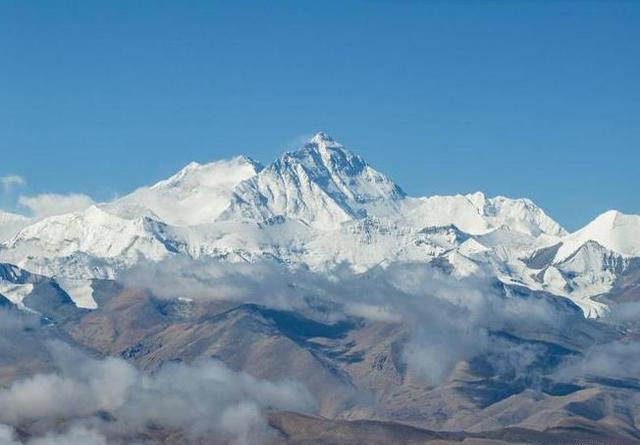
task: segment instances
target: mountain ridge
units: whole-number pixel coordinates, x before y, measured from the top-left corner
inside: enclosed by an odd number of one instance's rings
[[[569,298],[591,316],[600,316],[606,308],[591,298],[609,291],[625,269],[626,259],[640,255],[640,227],[640,217],[609,210],[578,231],[569,233],[531,200],[524,198],[488,197],[480,192],[465,195],[410,197],[397,184],[322,131],[297,150],[287,152],[266,166],[244,156],[202,164],[192,162],[170,177],[107,203],[97,204],[82,211],[35,220],[19,220],[26,226],[0,245],[0,259],[42,275],[82,281],[97,278],[114,278],[119,273],[142,262],[155,262],[177,255],[194,259],[214,258],[226,261],[250,261],[275,260],[290,267],[306,267],[323,273],[343,263],[360,272],[398,262],[437,263],[456,276],[488,274],[505,283],[520,285]],[[462,234],[452,238],[445,227],[453,227]],[[604,248],[588,248],[590,242],[596,242]]]

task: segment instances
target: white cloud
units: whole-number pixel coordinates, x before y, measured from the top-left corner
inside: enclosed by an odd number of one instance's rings
[[[18,187],[26,185],[26,180],[22,177],[18,175],[8,175],[0,177],[0,182],[2,185],[3,191],[6,193],[10,192],[14,187]]]
[[[636,342],[626,342],[618,340],[612,342],[595,345],[589,348],[581,355],[573,356],[566,360],[556,372],[556,376],[562,380],[567,381],[572,381],[577,378],[582,377],[601,377],[617,379],[635,379],[640,373],[640,363],[637,358],[640,356],[640,343]]]
[[[81,426],[75,426],[63,433],[49,433],[41,437],[36,437],[25,442],[17,441],[17,436],[13,427],[6,425],[0,424],[0,445],[107,445],[106,437],[97,431],[85,428]]]
[[[388,308],[380,305],[372,305],[364,303],[347,303],[345,306],[345,310],[348,314],[374,321],[379,321],[393,323],[398,323],[402,321],[402,317]]]
[[[0,392],[0,431],[0,445],[16,445],[11,428],[35,421],[56,420],[71,428],[61,435],[48,435],[27,441],[27,445],[87,444],[98,445],[107,443],[105,436],[125,439],[151,425],[171,431],[180,431],[194,439],[216,435],[238,445],[252,445],[260,443],[270,432],[262,412],[266,409],[289,410],[312,413],[316,408],[314,399],[302,385],[291,381],[272,382],[258,379],[241,372],[234,372],[218,361],[204,360],[193,364],[169,363],[152,375],[145,374],[122,359],[113,357],[102,359],[91,358],[63,343],[54,342],[50,346],[57,372],[37,375],[15,382]],[[113,419],[106,424],[98,413],[108,413]]]
[[[565,326],[567,316],[582,316],[577,312],[564,313],[544,299],[509,298],[489,281],[479,278],[456,279],[424,264],[399,264],[359,276],[340,270],[329,276],[302,270],[292,270],[267,262],[233,264],[212,260],[192,260],[182,257],[172,257],[157,263],[142,263],[117,277],[128,286],[148,288],[156,296],[163,298],[182,297],[207,300],[229,300],[262,305],[274,309],[296,311],[323,323],[334,323],[352,315],[374,321],[403,324],[409,336],[402,355],[412,374],[431,384],[440,384],[448,377],[458,362],[505,347],[492,340],[491,333],[515,325],[521,330],[530,329],[537,330]]]
[[[50,433],[42,437],[35,438],[27,442],[27,445],[107,445],[107,441],[106,437],[97,431],[79,426],[78,427],[74,427],[65,432],[60,434]]]
[[[0,445],[22,445],[17,441],[15,439],[15,432],[13,428],[7,425],[0,424]]]
[[[34,217],[39,218],[66,213],[82,210],[87,208],[95,202],[88,195],[74,193],[68,194],[61,194],[45,193],[33,196],[20,196],[18,200],[19,205],[26,208],[32,213]]]

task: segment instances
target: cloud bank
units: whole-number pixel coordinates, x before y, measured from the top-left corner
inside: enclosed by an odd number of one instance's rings
[[[291,381],[270,382],[256,379],[246,374],[234,372],[218,361],[207,360],[189,365],[181,363],[169,363],[152,375],[145,374],[120,358],[92,358],[60,342],[52,342],[50,348],[57,372],[37,375],[15,382],[0,392],[0,445],[22,443],[15,439],[14,429],[36,421],[68,424],[66,430],[27,440],[27,445],[80,444],[86,445],[107,443],[105,438],[109,436],[109,443],[134,443],[150,428],[170,432],[177,432],[195,440],[210,437],[220,438],[239,445],[260,444],[270,433],[263,415],[264,409],[291,410],[302,412],[312,412],[316,409],[314,399],[302,385]]]
[[[426,264],[398,264],[362,275],[355,275],[346,269],[338,269],[330,275],[315,274],[306,270],[292,270],[270,262],[232,264],[209,259],[193,260],[177,257],[142,265],[121,274],[119,278],[126,286],[148,288],[154,295],[164,298],[187,298],[205,300],[228,300],[262,305],[274,309],[295,311],[322,322],[331,323],[350,317],[358,317],[374,322],[396,323],[406,330],[408,339],[404,349],[404,358],[411,371],[433,385],[442,384],[460,360],[468,360],[477,355],[490,353],[501,347],[491,337],[492,332],[516,326],[520,329],[558,329],[572,316],[583,318],[578,311],[562,311],[551,302],[541,298],[509,297],[506,291],[494,282],[479,278],[454,278]]]

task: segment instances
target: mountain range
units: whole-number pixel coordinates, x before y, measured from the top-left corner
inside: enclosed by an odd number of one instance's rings
[[[191,163],[171,177],[110,202],[94,205],[80,212],[51,216],[37,221],[7,213],[0,214],[0,232],[4,239],[0,247],[0,261],[14,264],[29,271],[68,282],[114,277],[120,272],[142,261],[158,261],[169,256],[208,257],[234,262],[267,260],[318,271],[328,271],[340,264],[360,273],[396,262],[420,262],[437,264],[456,276],[488,274],[503,282],[566,297],[579,306],[587,317],[598,317],[608,308],[599,298],[608,293],[624,273],[636,266],[640,257],[640,217],[609,210],[575,233],[569,233],[529,199],[490,198],[481,193],[450,196],[410,197],[388,177],[324,133],[318,133],[298,150],[284,154],[266,167],[245,156],[203,164]],[[94,305],[84,286],[79,296],[72,289],[70,295],[80,305]]]
[[[14,429],[15,445],[53,433],[98,434],[99,439],[77,443],[224,444],[481,444],[640,443],[640,346],[640,217],[609,210],[571,234],[530,200],[472,194],[448,196],[412,197],[384,174],[326,134],[318,133],[301,147],[265,166],[245,156],[203,164],[191,163],[171,177],[108,202],[95,203],[81,210],[39,218],[0,212],[0,444],[5,423]],[[21,394],[22,389],[39,404],[33,409]],[[77,351],[60,353],[59,342]]]

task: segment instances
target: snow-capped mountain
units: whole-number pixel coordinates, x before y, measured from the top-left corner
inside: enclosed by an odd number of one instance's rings
[[[318,229],[336,229],[344,222],[383,212],[387,214],[396,207],[395,202],[405,197],[404,192],[386,176],[375,170],[359,156],[355,155],[324,133],[319,133],[299,150],[285,154],[255,176],[239,184],[235,190],[231,204],[221,217],[226,220],[245,219],[262,222],[282,217],[300,220]]]
[[[640,256],[640,215],[627,215],[614,210],[610,210],[600,215],[583,228],[570,235],[563,238],[562,243],[556,254],[554,261],[559,262],[564,260],[570,256],[586,243],[590,241],[594,241],[611,251],[627,257],[636,257]]]
[[[502,227],[535,238],[542,236],[546,236],[554,238],[566,235],[566,231],[531,201],[527,199],[513,199],[502,197],[487,198],[483,193],[479,192],[473,194],[448,196],[437,196],[418,198],[409,198],[410,203],[407,207],[407,211],[401,215],[405,224],[413,226],[442,226],[451,224],[470,234],[479,235]]]
[[[81,279],[92,278],[113,278],[115,271],[128,267],[142,260],[157,261],[178,250],[180,244],[179,237],[170,226],[147,216],[135,216],[129,220],[126,207],[108,204],[103,206],[95,205],[83,211],[49,217],[41,220],[23,229],[15,236],[1,246],[0,253],[4,261],[17,265],[32,272],[49,276]],[[121,215],[115,214],[114,209],[121,210]]]
[[[592,298],[609,291],[634,257],[640,257],[640,216],[606,212],[584,228],[570,235],[531,200],[486,196],[481,193],[451,196],[409,197],[397,184],[327,135],[320,132],[298,150],[286,153],[265,167],[243,156],[201,165],[193,162],[168,179],[144,188],[111,202],[95,205],[83,211],[50,217],[34,222],[20,216],[0,218],[25,227],[0,245],[0,261],[12,263],[34,273],[55,278],[79,306],[90,308],[96,304],[91,297],[90,279],[115,277],[118,273],[144,261],[158,261],[171,256],[253,262],[266,259],[295,267],[303,267],[326,272],[342,264],[360,272],[398,262],[430,263],[455,276],[487,274],[507,284],[548,292],[573,300],[589,316],[599,316],[607,307]]]
[[[211,223],[215,221],[219,216],[229,205],[234,188],[241,182],[256,175],[263,168],[260,164],[244,156],[239,156],[232,159],[208,163],[203,165],[193,162],[168,179],[159,182],[149,187],[143,187],[126,196],[119,199],[116,203],[136,206],[150,210],[162,220],[168,224],[179,226],[187,226]]]
[[[619,278],[640,255],[640,215],[626,215],[616,211],[606,211],[583,228],[535,251],[529,259],[528,264],[532,269],[540,270],[539,275],[542,279],[546,289],[559,295],[569,296],[589,314],[600,315],[606,310],[606,306],[592,298],[605,294],[611,290]]]

